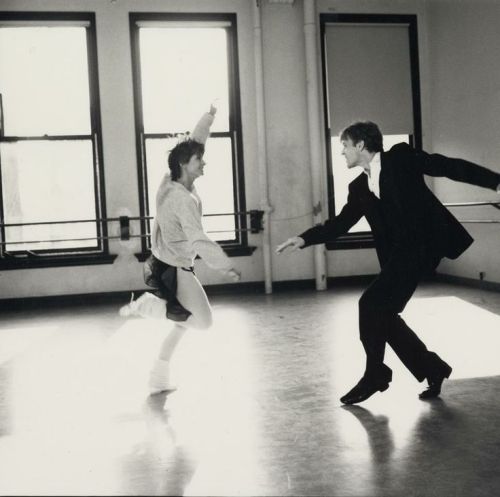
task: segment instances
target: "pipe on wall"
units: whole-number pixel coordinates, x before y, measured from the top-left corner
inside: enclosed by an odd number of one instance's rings
[[[314,0],[304,0],[304,26],[306,69],[307,100],[308,114],[309,144],[310,163],[312,183],[313,211],[313,220],[315,225],[323,223],[322,204],[322,190],[324,169],[323,165],[320,120],[321,122],[318,70],[317,62],[316,25],[315,18],[316,12]],[[325,290],[327,280],[326,257],[324,244],[314,246],[315,281],[317,290]]]
[[[260,190],[260,200],[261,208],[264,212],[263,221],[264,230],[263,234],[262,243],[264,267],[265,287],[266,294],[272,293],[271,239],[270,226],[270,215],[272,208],[269,203],[267,156],[266,150],[267,148],[266,139],[264,90],[263,71],[262,36],[260,4],[259,0],[254,0],[253,4],[254,34],[255,83],[256,87],[256,107],[257,129],[257,154]]]

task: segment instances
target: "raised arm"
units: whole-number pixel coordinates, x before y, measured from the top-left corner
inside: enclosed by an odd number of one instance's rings
[[[205,144],[209,136],[210,132],[210,128],[213,123],[217,109],[213,104],[211,104],[209,112],[205,113],[200,119],[191,133],[190,136],[191,139],[200,143]]]

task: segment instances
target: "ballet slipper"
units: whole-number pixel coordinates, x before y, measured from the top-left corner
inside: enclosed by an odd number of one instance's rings
[[[119,309],[119,314],[124,317],[135,316],[146,317],[144,318],[166,319],[166,301],[156,296],[149,292],[145,292],[143,295],[134,301],[133,298],[134,294],[132,294],[130,303]]]
[[[134,297],[134,292],[132,292],[131,295],[130,302],[119,309],[119,315],[123,317],[128,317],[134,315],[135,306]]]

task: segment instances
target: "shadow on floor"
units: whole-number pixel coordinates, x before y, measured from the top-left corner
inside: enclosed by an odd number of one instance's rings
[[[419,417],[403,450],[395,451],[389,416],[375,414],[362,406],[346,406],[342,408],[355,416],[367,433],[376,488],[379,495],[436,496],[452,495],[457,496],[486,496],[495,494],[500,485],[500,475],[493,469],[500,458],[500,410],[498,403],[500,392],[500,376],[449,381],[446,385],[445,397],[426,401],[428,408]]]

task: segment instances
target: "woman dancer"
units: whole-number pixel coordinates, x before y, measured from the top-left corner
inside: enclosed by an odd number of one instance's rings
[[[150,373],[149,386],[151,394],[174,389],[169,377],[169,363],[176,347],[188,328],[207,329],[212,325],[212,311],[205,292],[193,270],[194,260],[197,254],[211,267],[227,275],[234,281],[239,281],[240,275],[220,246],[205,234],[201,223],[202,211],[201,201],[194,186],[194,181],[203,174],[205,164],[203,157],[206,142],[217,109],[212,105],[209,112],[204,114],[192,133],[171,150],[168,159],[170,173],[165,175],[158,190],[156,198],[156,213],[151,240],[152,244],[152,254],[143,267],[146,284],[155,288],[154,293],[146,292],[140,298],[119,310],[122,315],[139,315],[145,317],[158,317],[173,320],[175,325],[163,342],[157,359]]]

